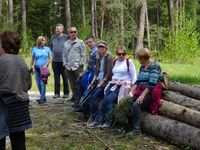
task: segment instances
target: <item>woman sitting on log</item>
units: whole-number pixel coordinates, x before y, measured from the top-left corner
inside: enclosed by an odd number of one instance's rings
[[[161,74],[162,73],[161,68],[157,63],[150,59],[150,52],[147,48],[143,48],[141,49],[136,51],[136,57],[141,65],[137,79],[129,95],[132,97],[132,103],[133,123],[133,129],[130,133],[130,135],[137,135],[141,134],[140,124],[141,120],[141,110],[149,111],[150,112],[151,111],[152,115],[156,113],[160,104],[160,100],[162,92],[162,86],[160,82]]]
[[[136,80],[136,70],[132,60],[128,58],[127,59],[125,47],[121,46],[119,46],[116,51],[116,55],[119,57],[114,61],[112,70],[113,76],[112,74],[112,79],[108,84],[105,89],[105,93],[104,98],[100,106],[100,108],[93,122],[88,125],[89,128],[95,127],[101,123],[105,123],[100,127],[104,129],[108,129],[113,121],[115,104],[117,103],[117,100],[120,100],[128,95],[131,89],[131,85],[133,85]]]

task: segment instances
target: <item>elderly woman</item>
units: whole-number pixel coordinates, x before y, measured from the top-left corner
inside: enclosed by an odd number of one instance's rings
[[[101,40],[97,43],[98,53],[98,58],[97,58],[95,74],[92,82],[90,85],[90,86],[95,84],[93,83],[97,81],[98,84],[97,85],[95,88],[95,92],[91,95],[90,96],[87,101],[83,103],[83,113],[86,117],[90,112],[91,119],[88,120],[93,120],[97,112],[98,106],[98,99],[104,95],[104,89],[107,84],[111,79],[112,73],[112,60],[113,62],[112,56],[108,51],[108,46],[106,42],[102,40]],[[89,90],[84,93],[84,94],[88,94],[88,92]]]
[[[105,94],[101,105],[97,115],[94,120],[88,127],[94,127],[98,125],[103,122],[105,123],[100,127],[104,129],[108,129],[113,121],[115,104],[117,103],[117,100],[120,100],[128,95],[131,89],[131,85],[133,85],[136,80],[136,70],[132,60],[127,57],[126,55],[126,51],[125,47],[121,46],[119,46],[116,51],[116,54],[118,58],[114,61],[113,65],[114,65],[112,70],[113,76],[112,74],[112,79],[108,84],[105,89]],[[107,118],[103,120],[106,114]]]
[[[23,59],[18,55],[20,47],[20,40],[18,36],[14,32],[10,31],[6,31],[0,34],[0,63],[1,64],[0,71],[0,150],[6,150],[6,135],[10,137],[12,148],[14,150],[26,150],[25,141],[25,130],[32,127],[32,125],[29,113],[29,100],[27,91],[31,88],[31,77],[29,72],[28,67]]]
[[[46,37],[40,36],[37,39],[37,46],[32,49],[32,58],[30,64],[30,68],[32,69],[34,63],[34,66],[35,78],[38,89],[40,93],[40,99],[37,101],[41,104],[46,102],[46,85],[45,81],[41,79],[41,71],[40,73],[41,68],[47,68],[50,63],[52,60],[52,53],[49,47],[45,46],[46,43],[45,38]]]
[[[161,67],[155,62],[150,59],[150,51],[145,48],[139,49],[141,50],[136,51],[136,57],[141,65],[137,79],[130,93],[130,96],[133,96],[132,100],[133,100],[132,106],[133,116],[133,130],[129,133],[132,135],[137,135],[141,134],[140,124],[141,116],[141,110],[151,111],[152,113],[156,113],[157,110],[160,104],[156,105],[155,103],[159,102],[162,92],[162,86],[160,82],[161,76],[162,70],[161,72]]]

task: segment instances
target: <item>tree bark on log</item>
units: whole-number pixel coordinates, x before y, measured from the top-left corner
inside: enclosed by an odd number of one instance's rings
[[[161,116],[157,115],[156,117],[148,113],[143,112],[142,117],[142,130],[146,133],[163,139],[167,140],[171,142],[177,142],[180,144],[189,146],[195,149],[199,149],[200,147],[200,129],[174,120]]]
[[[159,109],[159,114],[161,114],[163,116],[169,117],[169,118],[183,122],[190,125],[194,126],[198,128],[200,128],[200,112],[198,111],[193,110],[185,107],[183,106],[178,105],[171,102],[166,101],[162,100],[161,101],[161,105]]]
[[[178,92],[182,94],[190,97],[196,99],[200,100],[200,88],[194,86],[182,84],[177,82],[170,82],[169,86],[169,90]]]
[[[198,111],[200,111],[200,101],[196,99],[191,98],[180,94],[180,93],[172,91],[163,91],[163,95],[162,97],[164,100],[172,102],[178,104],[182,106],[184,106],[191,109]]]

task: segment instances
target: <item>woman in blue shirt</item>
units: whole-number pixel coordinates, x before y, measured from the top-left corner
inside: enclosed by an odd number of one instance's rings
[[[35,78],[38,89],[40,93],[40,99],[37,101],[40,103],[45,103],[46,101],[46,95],[45,97],[46,91],[46,85],[44,81],[39,77],[41,77],[40,68],[47,68],[49,64],[52,60],[52,53],[49,47],[45,46],[46,43],[45,38],[46,37],[40,36],[37,39],[37,46],[35,46],[32,50],[32,57],[30,65],[30,67],[31,69],[34,64]]]

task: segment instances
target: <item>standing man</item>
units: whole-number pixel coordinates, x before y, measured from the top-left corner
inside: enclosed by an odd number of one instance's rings
[[[63,63],[63,51],[64,43],[68,40],[68,36],[67,35],[63,33],[64,27],[62,24],[57,24],[56,27],[55,32],[56,34],[51,37],[51,45],[50,45],[52,50],[53,56],[52,67],[54,74],[54,94],[53,98],[57,98],[60,97],[60,75],[62,76],[63,82],[63,98],[68,98],[69,93],[68,84],[68,79],[67,75],[64,70]]]
[[[72,96],[71,100],[74,102],[76,101],[76,97],[75,88],[74,86],[76,81],[82,73],[83,71],[83,66],[85,62],[86,56],[86,47],[83,40],[82,40],[77,37],[78,33],[76,27],[70,27],[69,32],[69,40],[65,42],[64,46],[63,55],[63,64],[66,70],[69,80],[72,91]]]

